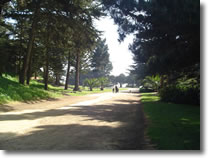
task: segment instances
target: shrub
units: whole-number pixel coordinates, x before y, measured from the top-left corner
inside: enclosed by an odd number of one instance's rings
[[[200,103],[200,91],[198,87],[184,86],[174,85],[170,85],[161,89],[160,88],[159,94],[161,98],[162,101],[171,102],[179,104],[190,104],[199,105]]]
[[[93,91],[93,88],[98,86],[99,84],[98,79],[96,78],[92,78],[90,79],[85,79],[84,81],[84,85],[88,86],[90,89],[90,91]]]
[[[104,90],[104,88],[108,83],[108,78],[104,77],[101,77],[97,79],[100,86],[100,90]]]

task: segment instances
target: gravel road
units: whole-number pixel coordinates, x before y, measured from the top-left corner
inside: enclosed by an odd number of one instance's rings
[[[0,149],[5,150],[122,150],[126,149],[131,150],[137,150],[148,149],[148,144],[144,136],[144,117],[141,104],[140,103],[140,98],[138,93],[110,93],[96,94],[80,97],[67,97],[57,100],[45,101],[31,104],[27,103],[22,104],[18,104],[18,108],[15,108],[15,105],[11,105],[9,111],[0,113]]]

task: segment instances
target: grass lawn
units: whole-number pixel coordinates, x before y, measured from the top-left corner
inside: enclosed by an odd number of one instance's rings
[[[161,102],[159,101],[159,97],[154,93],[142,93],[142,101],[144,109],[145,114],[148,120],[148,124],[147,133],[151,139],[152,143],[156,145],[156,149],[165,150],[200,150],[200,107],[191,105],[176,104]]]
[[[89,91],[89,90],[86,86],[85,88],[81,86],[80,85],[81,91],[82,92],[73,92],[73,86],[70,86],[68,90],[64,90],[64,87],[55,87],[51,85],[48,86],[48,89],[50,90],[46,91],[44,89],[44,84],[33,80],[32,79],[29,86],[24,86],[18,83],[18,79],[14,77],[8,76],[6,77],[0,77],[0,104],[3,104],[14,101],[31,101],[44,99],[61,97],[65,95],[76,96],[86,95],[88,94],[97,93],[110,92],[113,90],[110,88],[105,88],[104,91],[102,91],[98,88],[94,88],[93,91]]]
[[[93,91],[90,91],[88,87],[84,87],[80,86],[81,91],[78,91],[74,92],[73,90],[73,86],[70,86],[68,90],[63,90],[63,87],[55,87],[51,86],[50,85],[49,90],[55,92],[55,93],[66,94],[72,96],[80,96],[90,94],[99,93],[112,92],[112,89],[110,88],[104,88],[103,92],[102,90],[101,92],[100,88],[93,88]],[[121,88],[118,90],[126,90],[129,88]]]
[[[14,101],[30,101],[35,100],[52,98],[59,97],[62,95],[58,92],[46,91],[42,88],[45,86],[41,83],[36,82],[38,81],[31,81],[31,82],[30,86],[24,86],[18,83],[18,82],[17,78],[14,78],[9,76],[7,77],[0,77],[0,104],[2,104]]]

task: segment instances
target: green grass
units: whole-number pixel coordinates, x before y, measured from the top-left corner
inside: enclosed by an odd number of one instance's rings
[[[154,93],[142,93],[142,102],[144,106],[144,111],[149,121],[148,125],[147,132],[152,141],[152,143],[156,145],[156,149],[165,150],[200,150],[200,107],[191,105],[176,104],[161,102],[159,100],[160,98]]]
[[[104,88],[103,92],[102,90],[101,92],[100,88],[93,88],[93,91],[90,91],[89,88],[85,87],[86,88],[81,88],[82,91],[80,92],[74,92],[66,93],[73,96],[80,96],[90,94],[99,93],[112,92],[112,89],[110,88]],[[129,88],[121,88],[118,90],[126,90]]]
[[[73,96],[81,96],[91,94],[98,93],[111,92],[112,90],[113,89],[106,88],[102,91],[98,88],[93,88],[93,91],[90,91],[89,88],[80,86],[80,90],[82,91],[78,91],[74,92],[73,90],[73,86],[70,86],[68,90],[63,90],[63,87],[54,87],[50,85],[49,88],[49,90],[59,94],[63,94]]]
[[[112,90],[109,88],[105,88],[104,91],[100,91],[99,87],[92,90],[94,91],[89,91],[88,87],[83,88],[85,87],[80,86],[81,90],[80,92],[73,92],[73,86],[70,86],[68,90],[64,90],[64,87],[57,87],[50,85],[48,87],[49,90],[47,91],[44,90],[44,84],[33,80],[31,81],[29,86],[24,86],[18,83],[18,79],[14,77],[8,76],[7,77],[3,76],[5,77],[0,77],[0,104],[4,104],[9,102],[18,101],[22,101],[22,102],[39,100],[44,99],[54,98],[61,97],[64,95],[76,96],[80,96],[95,93],[111,92]]]
[[[39,83],[35,81],[32,81],[30,86],[24,86],[18,83],[17,79],[16,78],[6,77],[8,78],[2,77],[0,79],[0,104],[9,103],[7,102],[16,101],[32,101],[42,99],[46,99],[50,98],[59,97],[60,95],[61,94],[49,91],[45,91],[43,88],[43,84]]]

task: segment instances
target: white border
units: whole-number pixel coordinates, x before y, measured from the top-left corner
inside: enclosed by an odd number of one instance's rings
[[[206,36],[207,38],[207,33],[206,28],[208,28],[207,21],[207,9],[208,1],[206,0],[201,0],[201,5],[203,6],[204,12],[204,18],[200,20],[204,20],[205,21],[200,24],[204,24],[201,28],[204,28],[201,39],[202,45],[203,48],[201,48],[203,55],[203,59],[200,60],[205,62],[200,65],[203,66],[201,73],[203,73],[201,80],[203,84],[201,87],[204,90],[200,92],[202,96],[201,102],[201,106],[203,106],[203,111],[200,113],[204,115],[201,118],[201,122],[202,122],[201,126],[205,126],[200,129],[204,130],[200,132],[202,133],[201,138],[203,142],[203,144],[201,144],[202,148],[202,152],[193,152],[189,151],[185,152],[181,152],[168,151],[162,152],[154,151],[156,152],[148,151],[136,151],[138,152],[132,151],[113,151],[115,152],[109,151],[105,151],[100,152],[98,151],[94,152],[90,151],[83,151],[61,152],[12,152],[0,151],[0,157],[2,158],[13,157],[26,158],[30,157],[31,158],[36,157],[43,158],[51,158],[56,157],[60,158],[65,157],[86,157],[92,158],[105,157],[116,157],[120,158],[125,157],[137,157],[137,158],[141,156],[143,157],[166,158],[168,155],[168,158],[175,157],[180,158],[204,157],[202,158],[207,157],[207,136],[206,138],[207,131],[207,127],[206,125],[208,121],[206,111],[207,113],[207,107],[205,106],[208,106],[206,97],[207,98],[208,97],[205,93],[208,84],[206,82],[208,81],[207,72],[208,65],[207,58],[207,44],[208,44],[205,40]]]

